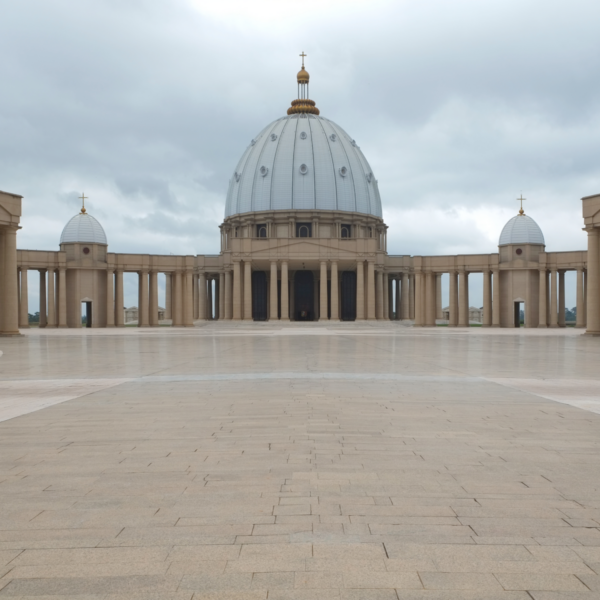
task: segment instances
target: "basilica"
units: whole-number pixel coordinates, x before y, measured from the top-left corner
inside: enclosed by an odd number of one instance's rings
[[[483,273],[483,327],[518,327],[524,310],[526,328],[565,327],[565,271],[577,271],[577,326],[600,335],[600,194],[583,198],[584,226],[588,233],[588,251],[547,252],[542,230],[522,208],[499,232],[498,247],[488,254],[433,256],[390,255],[387,251],[387,233],[377,179],[356,141],[341,127],[321,114],[314,101],[309,98],[309,75],[303,64],[297,77],[298,93],[285,114],[265,127],[250,142],[235,167],[229,183],[218,254],[196,256],[110,253],[106,231],[84,206],[65,226],[57,249],[45,251],[17,249],[17,235],[21,213],[21,196],[0,191],[0,335],[15,335],[28,326],[28,270],[40,272],[40,327],[82,327],[82,305],[87,328],[125,326],[123,273],[137,273],[139,285],[137,322],[140,327],[156,327],[163,318],[175,327],[190,327],[210,319],[241,321],[398,321],[407,326],[433,326],[446,315],[449,327],[469,327],[468,277],[473,273]],[[166,274],[166,307],[158,313],[158,274]],[[442,307],[441,275],[449,275],[449,305],[444,314]]]

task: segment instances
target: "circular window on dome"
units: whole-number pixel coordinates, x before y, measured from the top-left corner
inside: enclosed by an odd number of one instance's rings
[[[260,174],[264,177],[268,174],[269,170],[267,167],[263,166],[261,166],[259,170]]]
[[[523,252],[521,248],[517,248],[516,250],[516,254],[520,256],[522,253]]]
[[[90,249],[88,247],[84,247],[83,249],[83,253],[86,255],[88,255],[90,253]]]
[[[344,166],[339,169],[339,174],[343,177],[345,177],[347,175],[348,171],[348,169]]]
[[[308,172],[308,168],[306,164],[301,164],[299,168],[299,170],[302,175],[306,175]]]
[[[334,142],[338,139],[337,138],[336,134],[332,134],[329,136],[331,141]]]
[[[306,131],[305,133],[304,131],[300,133],[300,139],[304,140],[305,138],[306,140],[307,136]]]
[[[270,137],[271,141],[276,141],[278,136],[276,134],[272,133]]]

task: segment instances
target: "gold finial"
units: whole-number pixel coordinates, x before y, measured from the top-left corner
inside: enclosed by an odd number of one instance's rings
[[[522,192],[520,198],[517,199],[517,201],[520,201],[520,206],[519,215],[523,215],[525,214],[523,208],[522,202],[527,199],[522,197]]]
[[[78,198],[82,200],[82,205],[81,212],[82,214],[86,213],[85,204],[85,199],[89,199],[86,197],[85,196],[83,192],[81,197]]]
[[[292,101],[292,105],[287,112],[288,115],[295,114],[307,114],[305,113],[319,115],[320,111],[316,107],[315,102],[309,99],[309,92],[308,87],[310,78],[309,73],[305,70],[304,59],[307,55],[303,52],[299,55],[302,59],[302,66],[297,75],[298,91],[298,99]]]

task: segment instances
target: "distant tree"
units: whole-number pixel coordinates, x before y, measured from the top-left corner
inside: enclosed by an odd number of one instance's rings
[[[565,320],[569,322],[574,322],[576,321],[577,311],[576,307],[574,307],[570,309],[566,308],[565,311]]]
[[[35,314],[28,313],[28,322],[31,323],[39,323],[40,319],[39,314],[39,312],[33,313]]]

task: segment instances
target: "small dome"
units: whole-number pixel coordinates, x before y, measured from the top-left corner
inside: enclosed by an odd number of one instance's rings
[[[104,230],[98,221],[93,217],[87,213],[81,212],[73,217],[67,224],[63,230],[60,240],[60,244],[67,243],[94,243],[107,245],[107,239]]]
[[[499,246],[511,244],[535,244],[546,245],[543,234],[537,223],[530,217],[524,214],[518,214],[507,222],[501,233],[499,241]]]
[[[297,75],[297,79],[298,83],[309,83],[309,74],[305,69],[303,65],[300,71],[299,71]]]

